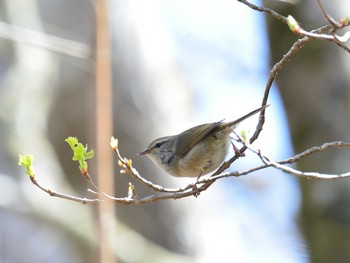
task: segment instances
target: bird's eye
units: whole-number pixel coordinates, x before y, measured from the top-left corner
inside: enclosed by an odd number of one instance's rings
[[[157,148],[159,148],[161,145],[161,143],[158,143],[154,146]]]

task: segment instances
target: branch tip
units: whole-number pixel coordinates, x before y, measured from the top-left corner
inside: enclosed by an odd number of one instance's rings
[[[118,139],[117,139],[112,136],[111,139],[111,140],[110,144],[114,152],[115,151],[116,151],[118,147]]]

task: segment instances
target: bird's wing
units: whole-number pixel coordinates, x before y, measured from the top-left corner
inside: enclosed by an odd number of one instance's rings
[[[222,121],[219,122],[217,122],[199,125],[194,127],[179,134],[181,142],[180,144],[178,140],[178,142],[176,146],[176,150],[175,155],[181,158],[187,155],[190,150],[196,145],[200,142],[214,129],[219,126]]]

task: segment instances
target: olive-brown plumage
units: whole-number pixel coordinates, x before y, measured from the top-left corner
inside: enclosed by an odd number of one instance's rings
[[[174,176],[181,177],[197,177],[212,172],[222,164],[228,152],[230,144],[230,133],[237,127],[240,122],[265,109],[269,105],[265,105],[247,114],[242,117],[231,122],[226,123],[222,121],[200,125],[189,129],[179,134],[160,138],[155,140],[142,152],[138,155],[148,155],[155,164],[165,171]]]

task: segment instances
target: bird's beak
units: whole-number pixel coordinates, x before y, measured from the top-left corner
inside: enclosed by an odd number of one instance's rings
[[[146,149],[146,150],[137,154],[138,156],[147,155],[149,152],[150,151]]]

